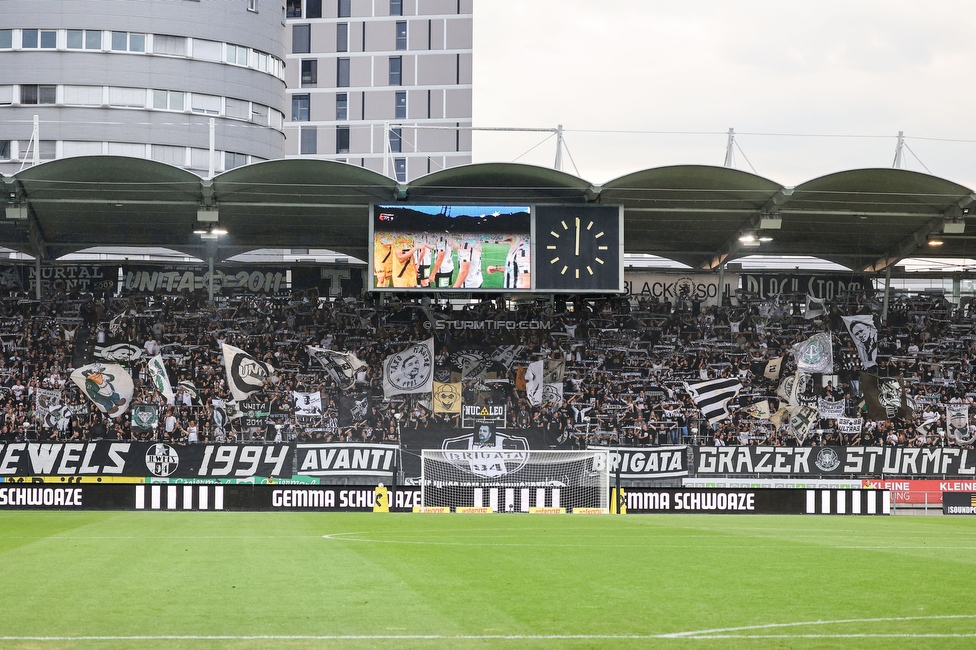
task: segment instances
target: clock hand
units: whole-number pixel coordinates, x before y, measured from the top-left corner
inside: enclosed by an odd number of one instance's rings
[[[580,253],[580,219],[578,216],[575,220],[576,230],[575,253],[578,257]]]

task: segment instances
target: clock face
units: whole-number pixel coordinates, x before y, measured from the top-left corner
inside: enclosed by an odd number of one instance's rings
[[[535,261],[537,290],[586,291],[604,291],[611,292],[620,290],[620,245],[621,227],[619,206],[536,206],[536,244]]]

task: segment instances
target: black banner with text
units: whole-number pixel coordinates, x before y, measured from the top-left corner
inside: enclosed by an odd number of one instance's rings
[[[226,444],[178,446],[159,443],[138,443],[100,441],[84,443],[10,443],[0,445],[0,477],[72,477],[76,476],[183,477],[244,478],[255,476],[291,478],[293,471],[294,447],[290,445],[242,445]]]

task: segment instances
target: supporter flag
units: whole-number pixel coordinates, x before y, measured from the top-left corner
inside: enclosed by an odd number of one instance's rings
[[[776,394],[781,400],[788,401],[792,400],[794,387],[796,379],[796,375],[789,375],[784,377],[777,388]]]
[[[811,429],[818,420],[817,409],[809,406],[801,405],[790,410],[789,429],[799,443],[803,443],[807,438]]]
[[[345,353],[308,345],[306,349],[311,358],[319,362],[329,373],[341,390],[349,390],[354,387],[358,371],[367,365],[352,353]]]
[[[131,417],[130,426],[133,433],[150,433],[155,432],[158,424],[159,415],[157,406],[152,404],[139,403],[133,405],[131,412]]]
[[[874,420],[901,418],[910,418],[913,413],[906,400],[903,377],[901,375],[890,377],[880,377],[863,371],[859,374],[868,417]]]
[[[222,429],[226,429],[233,420],[243,417],[243,413],[237,409],[237,403],[233,400],[212,399],[211,403],[212,405],[213,418],[214,427]]]
[[[191,403],[195,401],[199,402],[199,394],[194,382],[187,380],[181,380],[178,384],[178,388],[184,392],[190,397]]]
[[[565,359],[546,359],[544,363],[544,383],[549,384],[559,383],[564,380],[566,363]]]
[[[742,386],[738,380],[733,378],[722,378],[696,383],[684,383],[685,388],[689,392],[704,418],[708,420],[710,424],[714,424],[728,417],[727,403],[737,395]]]
[[[175,395],[171,386],[161,353],[155,356],[150,359],[147,365],[147,369],[152,383],[156,390],[166,398],[168,403],[173,403],[175,399]]]
[[[796,361],[798,371],[810,373],[831,373],[833,369],[832,338],[830,333],[825,332],[817,334],[802,342],[795,344],[792,349],[792,353]]]
[[[818,399],[818,394],[821,390],[822,376],[798,371],[794,376],[791,392],[788,399],[790,406],[806,405],[815,407]]]
[[[863,418],[850,418],[842,417],[837,419],[837,428],[840,433],[849,434],[857,434],[862,431],[863,423],[864,422]]]
[[[62,408],[62,396],[61,391],[45,389],[36,389],[35,394],[35,416],[38,421],[43,427],[52,428],[56,426],[57,422],[60,418],[60,412]]]
[[[947,423],[946,428],[948,436],[960,444],[969,444],[973,442],[974,436],[971,432],[972,428],[969,419],[969,406],[960,404],[948,404],[946,407],[946,415]]]
[[[417,343],[386,358],[383,363],[383,382],[384,396],[388,398],[394,395],[431,393],[433,389],[434,369],[434,350],[433,337],[423,342]]]
[[[504,345],[496,348],[496,350],[492,353],[491,358],[493,361],[503,366],[507,369],[510,368],[516,357],[524,348],[518,345]]]
[[[70,376],[72,380],[99,410],[113,418],[123,415],[131,404],[134,387],[131,377],[123,367],[117,364],[110,364],[92,363],[76,369]]]
[[[819,417],[823,419],[831,419],[835,420],[845,415],[845,408],[846,404],[844,400],[830,400],[819,397],[817,405]]]
[[[791,414],[789,407],[783,405],[774,413],[769,418],[770,421],[777,426],[781,426],[789,420]]]
[[[745,413],[757,419],[768,420],[771,416],[770,404],[768,400],[762,400],[743,409]]]
[[[563,395],[563,382],[557,382],[555,383],[546,383],[543,385],[542,404],[545,406],[554,407],[558,407],[562,405]]]
[[[461,383],[457,382],[439,382],[435,381],[433,389],[433,412],[444,414],[457,414],[461,413]]]
[[[223,343],[221,347],[225,365],[228,386],[235,400],[240,401],[245,400],[249,395],[262,389],[266,380],[276,371],[271,365],[264,362],[236,347]]]
[[[516,390],[523,391],[527,391],[526,382],[526,378],[528,367],[521,365],[517,367],[516,373],[515,386]]]
[[[772,380],[776,380],[780,378],[784,357],[780,356],[770,360],[766,363],[762,374],[767,378]]]
[[[809,294],[806,294],[806,303],[804,317],[807,320],[811,320],[822,317],[826,313],[826,309],[824,300],[815,298]]]
[[[924,421],[916,427],[916,430],[919,435],[925,436],[929,436],[936,427],[940,419],[939,413],[924,413]],[[966,418],[968,422],[968,411]]]
[[[295,404],[295,415],[301,417],[317,417],[322,415],[321,393],[317,392],[303,392],[293,391],[293,396]]]
[[[540,406],[543,400],[544,380],[544,362],[540,360],[529,364],[525,374],[526,393],[528,401],[534,406]]]
[[[863,367],[867,369],[877,365],[878,339],[878,332],[872,315],[860,315],[858,316],[846,316],[842,318],[854,343]]]
[[[346,427],[353,426],[366,420],[369,414],[369,394],[365,392],[340,394],[339,396],[338,411],[338,423],[340,427]],[[383,432],[375,432],[381,437]]]

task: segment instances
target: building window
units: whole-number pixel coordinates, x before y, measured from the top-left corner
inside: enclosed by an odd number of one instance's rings
[[[406,158],[394,158],[394,171],[397,182],[406,182]]]
[[[56,85],[21,85],[21,104],[28,105],[34,105],[41,104],[52,105],[56,103]]]
[[[219,115],[221,108],[221,98],[218,96],[207,95],[198,93],[191,93],[190,107],[192,112],[214,115]]]
[[[6,160],[10,158],[10,140],[0,140],[0,159]]]
[[[185,103],[184,93],[180,91],[153,90],[153,108],[156,110],[184,111]]]
[[[246,154],[230,152],[225,152],[224,170],[228,170],[233,169],[247,164],[247,158]]]
[[[389,134],[390,151],[393,153],[401,153],[402,149],[402,128],[391,128]]]
[[[321,0],[306,0],[306,18],[322,18],[322,4]]]
[[[338,0],[337,15],[340,18],[347,17],[351,17],[351,0]]]
[[[0,29],[0,49],[12,49],[12,29]],[[8,144],[9,147],[9,141]]]
[[[407,25],[406,21],[396,21],[396,50],[407,50]]]
[[[95,30],[67,30],[67,49],[78,49],[101,50],[101,42],[102,32]]]
[[[336,93],[336,120],[348,120],[348,93]]]
[[[338,23],[336,26],[337,30],[336,35],[336,52],[348,52],[348,23]]]
[[[317,154],[317,128],[313,126],[303,126],[300,130],[300,154]]]
[[[146,35],[139,33],[130,33],[113,31],[111,38],[111,51],[145,52],[145,45]]]
[[[187,39],[184,37],[170,36],[156,34],[153,39],[153,50],[155,54],[178,56],[186,56],[187,52]]]
[[[286,5],[286,18],[302,18],[302,0],[287,0]]]
[[[248,0],[247,6],[247,10],[250,11],[257,13],[258,9],[258,0]]]
[[[394,86],[402,85],[402,57],[398,56],[389,58],[389,85]]]
[[[336,154],[349,153],[350,141],[350,130],[348,126],[339,126],[336,130]]]
[[[301,60],[301,87],[315,87],[317,84],[317,60],[315,59]]]
[[[337,68],[336,87],[350,87],[350,58],[339,58],[337,61]]]
[[[25,49],[56,49],[57,45],[57,30],[49,30],[24,29],[22,32],[22,47]]]
[[[293,26],[292,40],[293,38],[293,53],[310,53],[310,24],[297,24]]]
[[[292,96],[292,121],[310,121],[310,94],[296,94]]]
[[[226,44],[226,62],[232,64],[243,66],[247,66],[249,49],[248,48],[231,44]],[[201,41],[195,41],[195,53],[196,51],[196,44]]]
[[[395,94],[395,119],[406,119],[406,108],[407,100],[405,91],[397,91]]]
[[[403,16],[403,7],[402,0],[390,0],[390,16]]]

